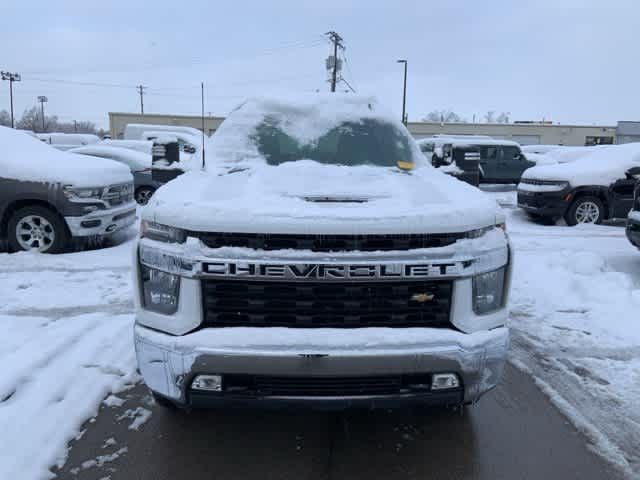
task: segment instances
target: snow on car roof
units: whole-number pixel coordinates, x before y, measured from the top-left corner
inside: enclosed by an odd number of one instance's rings
[[[97,144],[75,148],[68,151],[71,153],[82,154],[97,157],[105,157],[112,158],[118,161],[120,158],[124,161],[131,167],[136,167],[135,169],[151,168],[151,155],[130,149],[116,146]]]
[[[524,172],[523,178],[541,180],[553,180],[568,181],[573,187],[591,185],[607,186],[619,179],[625,178],[627,170],[635,166],[640,166],[640,143],[632,143],[628,144],[596,147],[589,148],[587,152],[582,154],[578,160],[565,163],[532,167]]]
[[[129,168],[111,160],[103,159],[97,159],[89,163],[85,158],[58,150],[47,144],[22,132],[17,131],[10,128],[0,127],[0,144],[2,151],[0,158],[0,177],[25,181],[48,182],[57,182],[82,187],[99,186],[109,184],[122,183],[131,181],[131,174]]]

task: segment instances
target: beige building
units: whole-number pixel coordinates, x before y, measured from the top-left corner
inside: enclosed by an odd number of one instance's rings
[[[123,138],[124,130],[127,124],[134,123],[141,124],[164,125],[184,126],[196,128],[202,131],[202,118],[198,116],[163,114],[144,114],[113,112],[109,112],[110,135],[114,139]],[[204,121],[204,127],[206,135],[212,135],[224,119],[223,117],[205,116]]]
[[[598,126],[564,125],[545,123],[519,123],[499,124],[465,123],[409,122],[408,129],[417,139],[438,134],[469,135],[486,135],[496,138],[513,140],[523,145],[536,144],[555,144],[577,146],[611,143],[616,143],[616,126]],[[109,112],[110,128],[112,138],[122,138],[125,126],[130,123],[139,123],[184,126],[188,126],[201,129],[202,123],[201,117],[195,116],[164,114],[137,114],[131,113]],[[211,135],[224,119],[223,117],[205,116],[205,133]]]

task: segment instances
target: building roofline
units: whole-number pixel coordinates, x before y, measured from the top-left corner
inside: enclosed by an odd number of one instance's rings
[[[200,115],[173,114],[157,113],[147,113],[143,114],[130,112],[108,112],[109,117],[116,115],[119,116],[129,116],[138,118],[141,117],[147,117],[151,118],[158,117],[167,117],[179,119],[186,119],[201,118]],[[224,120],[225,117],[205,115],[205,120],[209,119],[218,120]]]

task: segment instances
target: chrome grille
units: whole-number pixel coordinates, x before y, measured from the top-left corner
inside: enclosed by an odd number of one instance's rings
[[[134,197],[134,189],[132,183],[125,183],[106,187],[101,199],[106,202],[112,207],[122,205],[133,201]]]

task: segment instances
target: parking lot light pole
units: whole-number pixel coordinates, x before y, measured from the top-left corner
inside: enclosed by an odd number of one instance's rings
[[[2,71],[0,71],[0,76],[1,80],[9,81],[10,89],[10,102],[11,124],[11,128],[15,128],[14,125],[14,120],[13,97],[13,92],[12,88],[13,82],[22,80],[20,74]]]
[[[397,63],[401,63],[404,64],[404,79],[403,94],[402,117],[402,123],[406,125],[407,124],[406,113],[406,101],[407,79],[407,63],[408,63],[406,59],[400,59],[402,60],[397,60]]]
[[[38,96],[37,98],[41,105],[41,109],[42,129],[42,133],[45,133],[45,124],[44,107],[44,103],[48,102],[48,98],[45,96]]]

